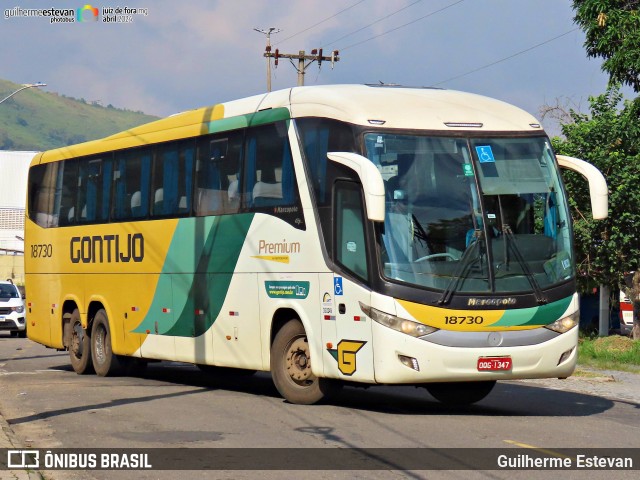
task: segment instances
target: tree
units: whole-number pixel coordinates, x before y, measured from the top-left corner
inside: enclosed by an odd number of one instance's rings
[[[640,93],[640,36],[640,0],[573,0],[573,7],[575,14],[574,20],[586,34],[585,48],[588,56],[593,57],[601,57],[604,61],[602,65],[602,70],[609,74],[610,82],[629,85],[636,93]]]
[[[590,286],[589,281],[617,288],[624,287],[624,273],[640,269],[640,124],[640,102],[623,101],[619,85],[611,85],[604,94],[590,98],[590,113],[585,114],[570,110],[571,121],[562,125],[562,132],[565,138],[555,138],[553,142],[556,152],[584,159],[599,168],[606,177],[609,188],[609,217],[605,220],[593,221],[586,210],[589,203],[589,192],[585,181],[578,175],[571,172],[563,173],[573,218],[579,281],[584,291]]]

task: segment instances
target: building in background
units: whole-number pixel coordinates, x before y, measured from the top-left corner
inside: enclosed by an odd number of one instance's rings
[[[11,279],[17,284],[24,283],[24,229],[25,203],[26,198],[28,170],[31,160],[37,152],[29,151],[0,151],[0,280]]]

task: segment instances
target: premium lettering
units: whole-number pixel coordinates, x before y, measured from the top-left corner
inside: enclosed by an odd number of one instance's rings
[[[287,242],[284,240],[281,242],[272,243],[261,240],[259,242],[259,254],[281,254],[300,253],[301,246],[299,242]]]

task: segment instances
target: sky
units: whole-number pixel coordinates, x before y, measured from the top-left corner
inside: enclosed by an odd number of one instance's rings
[[[392,83],[410,86],[433,86],[482,94],[512,103],[540,118],[540,107],[560,102],[588,112],[588,97],[605,92],[607,81],[599,59],[588,59],[583,46],[584,34],[574,24],[570,0],[183,0],[109,0],[84,6],[84,0],[17,0],[3,3],[3,16],[0,20],[0,77],[18,83],[47,82],[43,90],[161,116],[266,92],[266,36],[253,30],[273,27],[282,30],[271,37],[273,47],[285,54],[322,47],[325,55],[337,48],[341,54],[333,69],[329,63],[309,65],[305,77],[305,85],[345,83]],[[81,10],[82,21],[51,23],[52,16],[29,17],[16,15],[17,9],[53,9]],[[272,72],[272,90],[296,86],[296,69],[283,58]],[[551,134],[559,133],[554,122],[548,119],[542,122]],[[142,9],[131,16],[124,12],[124,7]],[[121,16],[108,15],[109,9],[123,9]],[[72,19],[74,15],[56,15],[54,19]]]

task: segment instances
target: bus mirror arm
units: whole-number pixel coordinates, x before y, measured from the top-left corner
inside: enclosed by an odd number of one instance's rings
[[[330,160],[345,166],[357,173],[363,188],[368,219],[373,221],[384,222],[385,216],[385,191],[384,182],[381,174],[377,167],[368,159],[358,154],[346,152],[330,152],[326,154]]]
[[[600,171],[594,166],[586,161],[571,157],[562,155],[556,155],[557,160],[560,167],[572,170],[580,174],[588,180],[591,201],[592,213],[594,219],[605,219],[608,215],[608,190],[606,180]]]

